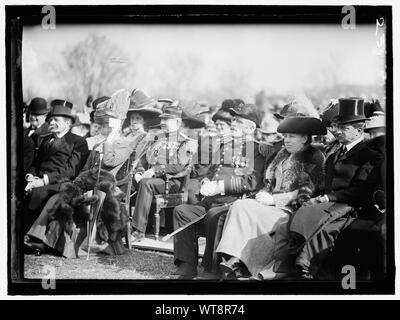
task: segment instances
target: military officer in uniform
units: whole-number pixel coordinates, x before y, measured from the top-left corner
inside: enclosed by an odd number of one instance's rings
[[[191,169],[191,159],[193,155],[197,150],[197,141],[189,138],[180,131],[182,120],[181,115],[183,110],[175,104],[163,106],[163,113],[159,116],[161,119],[161,126],[164,134],[156,136],[154,142],[149,145],[142,158],[140,166],[135,175],[135,179],[138,183],[138,190],[133,218],[132,225],[135,230],[132,234],[132,241],[139,241],[144,237],[146,229],[151,206],[154,195],[166,193],[166,183],[168,183],[169,192],[174,193],[178,192],[182,184],[182,179],[174,179],[173,176],[189,174]],[[142,156],[138,153],[138,157]]]
[[[201,216],[205,216],[203,220],[188,227],[174,237],[174,253],[175,263],[178,267],[176,274],[183,279],[194,278],[197,274],[198,248],[197,240],[199,236],[205,235],[207,243],[202,263],[205,270],[211,273],[213,262],[214,242],[221,216],[226,215],[230,204],[244,195],[252,193],[261,187],[263,170],[265,159],[259,151],[258,143],[254,141],[254,131],[260,124],[260,118],[255,106],[243,104],[229,110],[230,118],[226,111],[220,110],[213,117],[219,130],[220,135],[213,153],[212,165],[209,169],[207,176],[202,182],[200,192],[203,196],[202,201],[195,205],[186,204],[178,206],[174,209],[174,230],[181,227]]]

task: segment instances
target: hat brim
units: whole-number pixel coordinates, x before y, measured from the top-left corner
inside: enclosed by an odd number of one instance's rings
[[[161,110],[154,108],[131,108],[133,109],[128,109],[127,116],[127,118],[130,113],[135,113],[151,116],[157,116],[161,115]]]
[[[65,117],[71,119],[73,124],[75,124],[75,117],[72,115],[68,114],[56,113],[57,114],[52,114],[51,113],[50,118],[53,117],[60,116]]]
[[[314,135],[326,135],[327,133],[326,127],[323,125],[321,120],[314,117],[286,117],[279,125],[277,129],[277,133],[291,133],[295,134]]]
[[[49,113],[51,111],[47,109],[43,110],[33,111],[28,111],[29,114],[34,115],[45,115]]]
[[[193,129],[195,129],[202,128],[206,126],[206,123],[203,121],[202,120],[191,117],[187,118],[182,119],[182,121],[189,127]]]
[[[273,115],[276,119],[280,120],[284,119],[284,117],[278,113],[274,113]]]
[[[167,114],[162,114],[158,116],[160,117],[158,118],[173,119],[181,118],[181,117],[177,115]]]
[[[232,108],[228,110],[233,116],[237,116],[253,122],[256,126],[256,128],[260,128],[260,125],[259,121],[258,121],[252,117],[252,114],[243,114],[236,111],[236,110]]]
[[[218,120],[226,122],[230,124],[232,120],[232,116],[230,112],[220,110],[212,116],[212,121],[214,121],[214,122]]]
[[[359,122],[364,122],[368,119],[364,116],[356,116],[344,117],[336,116],[332,118],[331,122],[337,124],[345,124]]]

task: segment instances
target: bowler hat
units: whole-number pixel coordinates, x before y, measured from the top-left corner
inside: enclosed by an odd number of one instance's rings
[[[230,111],[232,115],[246,119],[251,121],[255,123],[257,128],[261,127],[260,126],[261,120],[260,113],[256,106],[253,104],[241,104],[232,109],[231,107]]]
[[[280,123],[277,129],[277,133],[288,133],[310,135],[323,135],[327,134],[326,126],[323,126],[322,122],[319,118],[306,116],[286,116]]]
[[[362,98],[354,97],[346,98],[339,99],[339,112],[337,116],[332,119],[332,122],[339,124],[344,124],[356,122],[365,121],[366,119],[364,112],[364,101]]]
[[[34,98],[33,98],[29,105],[27,110],[28,112],[29,113],[33,115],[43,115],[48,113],[49,111],[49,109],[47,105],[47,101],[44,99],[40,97],[36,97]]]
[[[73,104],[67,100],[63,100],[58,99],[51,101],[52,110],[50,113],[50,117],[57,116],[61,116],[69,118],[73,121],[74,124],[75,120],[75,116],[72,114],[72,110]]]

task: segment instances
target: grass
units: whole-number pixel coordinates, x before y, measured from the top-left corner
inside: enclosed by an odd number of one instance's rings
[[[48,254],[44,254],[40,256],[30,255],[25,255],[24,264],[24,272],[25,278],[34,279],[40,279],[46,274],[45,267],[46,265],[55,267],[56,279],[124,279],[135,280],[174,279],[177,277],[171,274],[176,270],[173,261],[173,255],[159,252],[131,249],[126,254],[118,256],[110,256],[98,253],[92,253],[87,261],[86,256],[82,256],[78,259],[68,259]]]

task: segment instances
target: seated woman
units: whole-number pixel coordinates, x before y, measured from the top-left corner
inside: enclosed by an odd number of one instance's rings
[[[226,218],[220,242],[216,250],[218,254],[222,255],[222,261],[219,266],[225,276],[238,276],[241,270],[247,271],[254,276],[264,267],[272,248],[273,243],[271,236],[278,225],[282,224],[287,222],[292,212],[317,192],[322,186],[324,179],[323,167],[325,158],[321,151],[311,145],[311,136],[325,134],[326,130],[319,119],[313,117],[299,116],[291,116],[284,119],[278,127],[277,131],[283,134],[284,140],[284,145],[266,169],[265,173],[264,188],[256,194],[255,199],[249,199],[237,200],[230,209]]]

